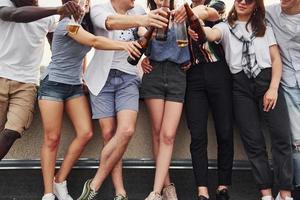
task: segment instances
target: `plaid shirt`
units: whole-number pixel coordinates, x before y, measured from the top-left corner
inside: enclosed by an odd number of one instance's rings
[[[255,50],[254,48],[253,41],[255,38],[255,34],[257,33],[253,32],[250,37],[251,38],[247,38],[243,36],[242,32],[237,29],[236,30],[236,25],[232,27],[230,27],[229,25],[231,34],[241,42],[243,43],[242,54],[242,62],[241,64],[244,72],[247,76],[249,78],[255,78],[261,71],[261,69],[258,64],[256,58]]]

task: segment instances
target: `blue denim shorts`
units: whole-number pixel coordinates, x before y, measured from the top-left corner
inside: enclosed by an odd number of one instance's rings
[[[82,86],[83,85],[73,85],[61,83],[53,81],[49,81],[49,77],[47,76],[42,80],[40,82],[40,87],[38,91],[38,99],[41,100],[48,100],[61,102],[69,100],[77,97],[84,96],[84,92]]]
[[[116,116],[119,111],[124,110],[130,110],[138,112],[139,104],[139,89],[140,79],[136,75],[132,75],[115,69],[111,69],[106,82],[100,93],[96,96],[90,93],[90,99],[93,116],[93,119],[98,119]]]

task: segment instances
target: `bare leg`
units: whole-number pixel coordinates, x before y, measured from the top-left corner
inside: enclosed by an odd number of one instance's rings
[[[41,151],[41,162],[44,184],[44,192],[45,194],[49,193],[53,193],[53,181],[55,170],[56,157],[59,143],[61,134],[61,129],[63,113],[63,109],[64,107],[63,102],[59,102],[44,100],[39,100],[39,106],[41,114],[44,130],[44,139]]]
[[[101,163],[96,173],[96,174],[91,183],[91,188],[98,190],[103,183],[105,179],[120,160],[125,152],[127,148],[129,142],[134,133],[135,129],[137,116],[137,112],[129,110],[122,110],[117,115],[117,129],[115,134],[112,138],[104,147],[101,153]]]
[[[117,123],[115,118],[110,118],[112,117],[108,118],[104,118],[99,120],[99,122],[102,132],[102,137],[105,145],[108,143],[115,134],[117,126]],[[112,180],[115,190],[116,195],[120,194],[124,196],[126,196],[126,192],[124,187],[122,171],[122,158],[112,170],[111,172]]]
[[[157,160],[158,151],[159,151],[160,138],[160,134],[163,118],[164,113],[165,101],[160,99],[147,99],[146,101],[145,99],[146,106],[147,106],[150,117],[152,129],[152,150],[155,160]],[[164,187],[170,185],[171,181],[170,182],[169,172],[168,172],[165,179],[164,183]]]
[[[160,194],[162,190],[166,176],[168,172],[171,159],[172,155],[173,147],[177,129],[181,116],[183,104],[182,103],[166,101],[165,104],[164,114],[160,133],[160,143],[156,164],[156,169],[154,187],[154,191]]]
[[[93,134],[92,130],[91,115],[89,108],[88,102],[85,96],[80,97],[76,98],[70,100],[65,103],[66,112],[67,112],[72,122],[76,132],[76,136],[70,145],[66,154],[63,162],[60,169],[56,175],[55,181],[59,183],[65,181],[67,177],[75,163],[77,161],[89,140],[91,139]]]

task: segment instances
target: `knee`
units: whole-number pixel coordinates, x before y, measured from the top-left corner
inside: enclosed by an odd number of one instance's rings
[[[124,127],[120,129],[121,136],[123,137],[124,141],[130,142],[128,141],[133,137],[135,130],[135,128],[130,126],[126,126],[128,127]]]
[[[108,143],[106,142],[110,141],[110,139],[114,136],[115,130],[111,128],[106,128],[108,129],[103,129],[102,132],[102,137],[105,143]]]
[[[93,135],[93,134],[92,130],[87,130],[85,131],[84,131],[78,136],[77,137],[81,142],[86,143],[91,140],[91,139]]]
[[[166,131],[167,132],[162,132],[161,137],[160,139],[162,140],[160,141],[166,145],[173,145],[175,140],[175,134],[171,133]]]
[[[159,143],[160,139],[160,132],[157,130],[153,130],[152,132],[153,142],[155,143]]]
[[[58,135],[51,134],[47,134],[44,138],[44,146],[46,147],[52,151],[57,149],[60,141],[60,136]]]
[[[190,149],[193,153],[193,151],[197,151],[205,149],[206,151],[207,147],[207,143],[208,145],[207,138],[193,137],[191,137],[191,140]]]

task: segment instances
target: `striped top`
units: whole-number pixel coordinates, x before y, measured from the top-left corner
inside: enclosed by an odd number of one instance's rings
[[[207,42],[203,44],[199,44],[198,42],[193,40],[189,37],[190,42],[189,43],[192,63],[196,64],[203,63],[211,63],[225,60],[224,56],[224,52],[222,46],[219,44],[214,43],[216,42]],[[225,7],[223,8],[217,7],[213,5],[219,4],[217,3],[220,2],[224,3],[220,0],[213,0],[206,6],[214,8],[220,13],[225,12]],[[213,27],[213,26],[222,21],[213,22],[205,21],[205,26]],[[224,9],[222,10],[217,10],[219,9]]]

